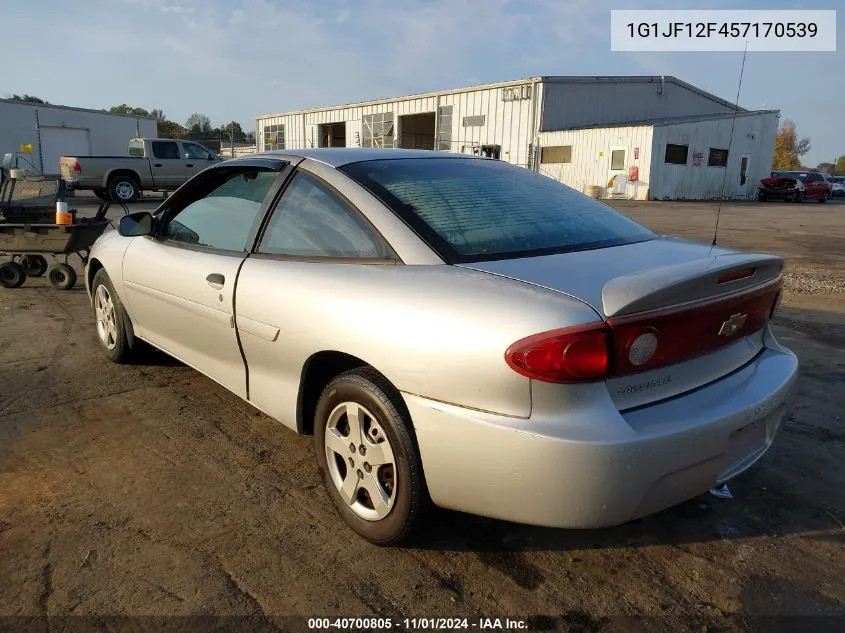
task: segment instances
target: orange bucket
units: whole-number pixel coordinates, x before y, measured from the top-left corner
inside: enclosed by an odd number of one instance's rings
[[[68,206],[67,202],[60,201],[56,203],[56,225],[69,225],[73,223],[73,214],[68,210]]]

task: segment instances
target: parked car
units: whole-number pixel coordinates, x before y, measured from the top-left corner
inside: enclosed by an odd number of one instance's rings
[[[780,199],[793,202],[799,202],[805,199],[818,201],[824,203],[832,197],[832,184],[828,175],[818,172],[786,171],[782,172],[772,172],[771,177],[762,179],[758,192],[758,199],[762,201],[773,199]]]
[[[783,260],[775,256],[743,253],[656,234],[597,201],[530,170],[486,158],[412,150],[314,149],[272,152],[228,161],[202,171],[152,213],[132,213],[94,245],[85,274],[99,343],[109,360],[126,363],[144,341],[192,366],[294,431],[313,435],[317,465],[332,502],[352,529],[376,544],[401,543],[419,521],[428,497],[438,506],[511,521],[554,527],[587,528],[620,524],[689,499],[745,471],[767,451],[791,408],[798,368],[796,356],[777,342],[769,325],[780,296]]]
[[[831,193],[832,197],[841,197],[845,196],[845,176],[831,176]]]
[[[156,191],[170,191],[176,189],[207,166],[222,161],[214,152],[193,141],[166,139],[134,138],[129,141],[128,156],[63,156],[60,160],[60,173],[72,189],[91,190],[101,199],[123,203],[134,202],[145,190]]]

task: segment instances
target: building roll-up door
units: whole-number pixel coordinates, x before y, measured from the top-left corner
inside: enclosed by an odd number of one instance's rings
[[[57,175],[59,171],[59,164],[61,156],[69,156],[90,155],[89,130],[84,128],[52,127],[40,127],[40,134],[42,165],[44,175]]]

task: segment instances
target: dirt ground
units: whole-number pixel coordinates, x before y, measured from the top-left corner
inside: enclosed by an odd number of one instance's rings
[[[791,283],[776,325],[777,336],[800,356],[802,367],[797,405],[779,439],[760,464],[732,482],[733,501],[704,496],[654,516],[617,528],[597,531],[567,531],[532,528],[443,511],[432,514],[420,544],[408,549],[381,549],[362,541],[344,527],[318,481],[310,438],[296,436],[195,371],[156,353],[137,366],[114,366],[99,353],[83,288],[58,293],[39,278],[16,290],[0,290],[0,630],[59,630],[90,615],[254,616],[250,630],[306,630],[306,622],[273,616],[383,616],[404,624],[404,618],[470,616],[470,629],[478,618],[518,618],[531,630],[612,631],[845,630],[845,291],[845,204],[726,204],[721,211],[720,244],[787,256]],[[716,213],[713,203],[619,203],[620,210],[658,231],[710,241]],[[247,620],[205,620],[232,627]],[[58,616],[26,621],[20,616]]]

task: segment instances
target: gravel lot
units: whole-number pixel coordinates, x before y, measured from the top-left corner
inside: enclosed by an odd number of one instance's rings
[[[297,437],[196,372],[156,353],[132,367],[113,366],[98,351],[84,289],[55,292],[42,280],[29,280],[20,290],[0,290],[0,616],[161,615],[250,615],[252,630],[306,630],[306,623],[273,616],[496,617],[522,618],[531,630],[614,631],[845,630],[845,246],[845,204],[724,204],[718,240],[726,245],[781,254],[788,259],[787,293],[776,327],[779,338],[802,357],[799,397],[792,417],[768,456],[732,484],[733,501],[704,496],[646,519],[605,531],[564,531],[532,528],[442,511],[434,514],[418,547],[382,550],[357,538],[342,525],[318,481],[310,438]],[[658,231],[710,241],[715,217],[715,204],[618,202],[618,209]],[[91,619],[38,620],[0,617],[0,629],[54,630]],[[80,209],[94,212],[87,200],[79,200]]]

